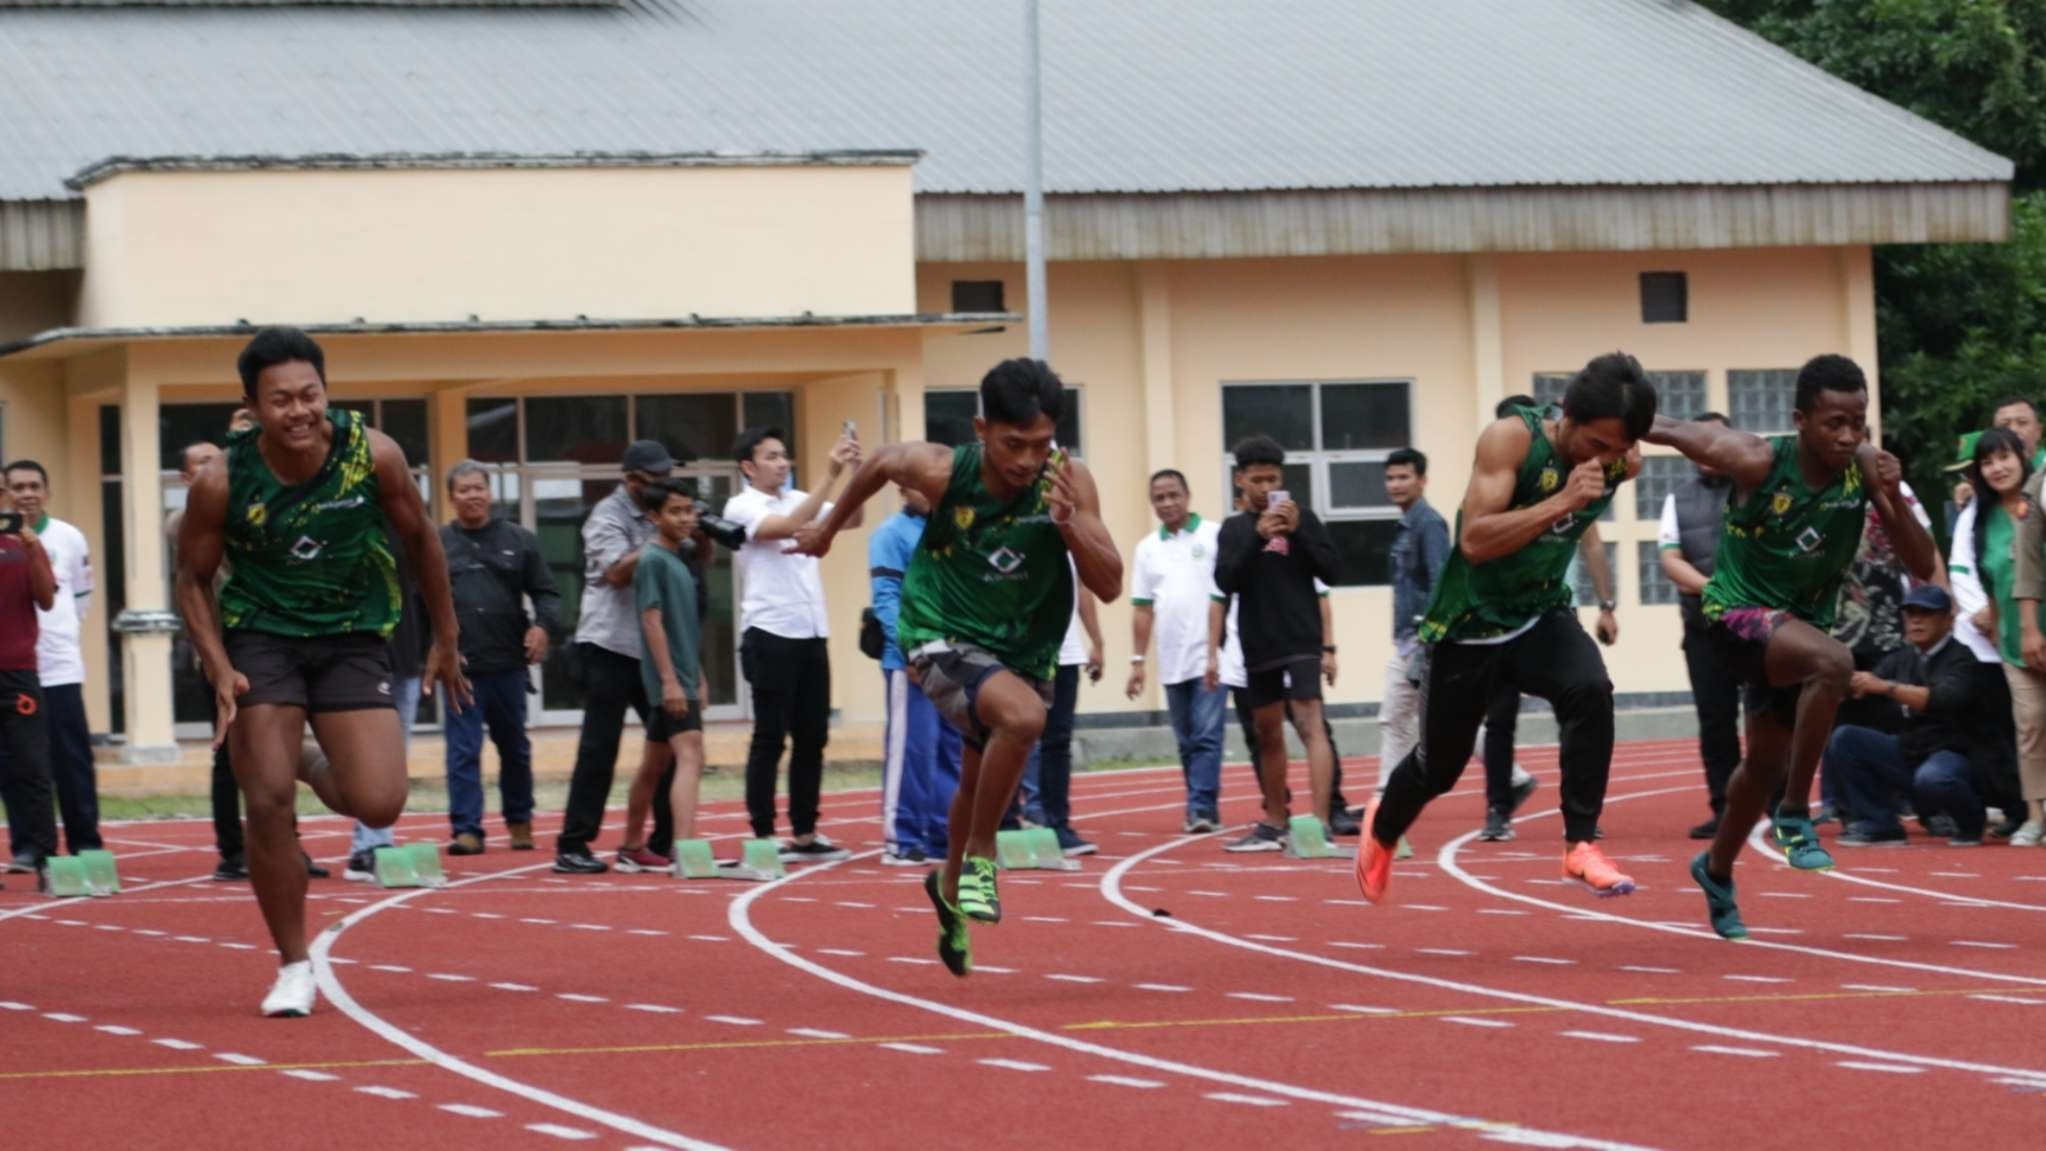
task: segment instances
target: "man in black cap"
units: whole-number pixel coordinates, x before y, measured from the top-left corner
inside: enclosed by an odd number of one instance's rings
[[[598,874],[609,870],[589,849],[598,836],[611,789],[627,705],[645,722],[649,708],[639,672],[640,626],[632,589],[637,562],[655,527],[639,503],[649,483],[668,478],[677,463],[659,442],[641,440],[631,443],[622,460],[623,482],[593,508],[583,527],[584,582],[573,652],[585,698],[581,734],[553,871],[566,874]],[[669,755],[665,745],[649,745],[648,755]],[[666,846],[659,823],[653,844]],[[653,805],[657,815],[669,807],[663,800]]]
[[[1935,584],[1918,584],[1902,598],[1906,646],[1888,655],[1874,671],[1855,671],[1849,689],[1857,699],[1882,699],[1901,709],[1902,719],[1895,736],[1847,723],[1833,730],[1822,760],[1823,771],[1834,780],[1850,811],[1837,845],[1851,847],[1904,843],[1907,834],[1898,817],[1901,796],[1909,796],[1920,818],[1949,815],[1959,830],[1948,842],[1955,847],[1980,845],[1986,821],[1981,774],[1994,762],[2001,717],[1991,714],[1997,699],[1986,680],[1999,674],[1996,667],[1981,663],[1966,646],[1953,640],[1952,601],[1947,591]]]

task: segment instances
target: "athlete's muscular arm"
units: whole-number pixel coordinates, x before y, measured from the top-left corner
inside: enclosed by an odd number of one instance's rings
[[[1863,443],[1856,453],[1856,461],[1861,470],[1863,482],[1890,536],[1898,555],[1911,575],[1920,581],[1932,582],[1939,571],[1937,548],[1928,530],[1918,522],[1901,490],[1902,470],[1896,457],[1871,443]]]
[[[1123,579],[1122,558],[1100,516],[1098,490],[1089,470],[1083,462],[1069,458],[1049,472],[1053,483],[1047,497],[1051,518],[1059,529],[1075,562],[1081,583],[1103,603],[1112,603],[1121,595]]]
[[[219,630],[217,606],[213,589],[223,554],[228,488],[225,455],[210,462],[191,483],[180,524],[174,592],[188,638],[216,695],[216,717],[213,747],[220,747],[237,712],[237,697],[248,689],[247,680],[233,669]]]
[[[852,523],[866,501],[889,484],[905,485],[923,493],[935,509],[942,501],[952,476],[953,449],[929,442],[902,442],[881,446],[864,459],[830,513],[802,524],[791,535],[787,553],[820,556],[826,555],[837,532]]]
[[[432,695],[437,682],[444,689],[448,705],[457,713],[472,702],[469,684],[461,672],[458,645],[459,625],[439,533],[427,514],[401,448],[386,434],[373,430],[368,433],[379,485],[381,508],[412,563],[415,580],[430,617],[433,639],[421,673],[425,695]]]
[[[1773,464],[1773,451],[1768,442],[1753,434],[1736,430],[1719,423],[1678,420],[1658,414],[1644,440],[1649,443],[1675,448],[1694,461],[1731,475],[1739,492],[1751,491],[1766,480]]]
[[[1532,445],[1532,434],[1523,422],[1516,420],[1498,420],[1480,435],[1473,474],[1464,497],[1461,551],[1468,563],[1482,564],[1516,552],[1546,532],[1559,518],[1587,506],[1604,493],[1604,471],[1594,459],[1576,467],[1552,496],[1533,506],[1509,511],[1518,471]]]

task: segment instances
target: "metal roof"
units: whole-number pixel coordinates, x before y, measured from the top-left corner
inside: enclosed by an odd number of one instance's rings
[[[1021,5],[993,0],[626,0],[612,8],[247,7],[0,8],[0,200],[65,198],[67,179],[108,157],[781,152],[921,149],[915,184],[924,193],[1014,193],[1022,174]],[[1044,0],[1045,181],[1052,194],[1352,188],[1998,182],[2012,177],[2010,162],[1836,80],[1683,0]]]

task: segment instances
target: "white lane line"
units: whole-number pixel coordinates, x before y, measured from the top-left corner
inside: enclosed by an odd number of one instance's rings
[[[1400,1013],[1398,1009],[1384,1007],[1339,1003],[1329,1005],[1331,1009],[1357,1014],[1372,1015],[1392,1015]]]
[[[1178,993],[1191,992],[1193,988],[1180,985],[1157,983],[1140,983],[1133,985],[1136,989],[1164,993]]]
[[[825,1040],[843,1040],[852,1038],[848,1033],[828,1030],[809,1028],[788,1028],[787,1033],[795,1036]]]
[[[1416,954],[1450,957],[1468,957],[1475,953],[1468,950],[1449,948],[1424,948],[1414,948]]]
[[[2017,945],[2013,943],[1963,940],[1953,940],[1950,945],[1970,948],[2004,950],[2016,949]]]
[[[538,992],[538,988],[533,986],[509,982],[495,982],[487,985],[494,989],[516,992]]]
[[[1224,996],[1228,998],[1255,1002],[1276,1003],[1294,1002],[1294,997],[1283,995],[1247,992],[1231,992]]]
[[[1722,976],[1724,980],[1768,984],[1784,984],[1794,982],[1791,978],[1742,974],[1727,974]]]
[[[432,973],[427,976],[429,979],[446,982],[474,982],[476,977],[452,973]]]
[[[980,1065],[1023,1072],[1044,1072],[1052,1069],[1047,1065],[1002,1058],[982,1058],[975,1061]]]
[[[1043,977],[1049,980],[1079,984],[1099,984],[1104,982],[1103,978],[1096,977],[1057,973],[1050,973]]]
[[[1769,898],[1790,899],[1810,899],[1814,897],[1808,893],[1780,892],[1759,892],[1760,896]]]
[[[411,973],[413,968],[397,965],[378,964],[369,966],[369,970],[390,973]]]
[[[1905,942],[1909,940],[1908,936],[1889,934],[1863,933],[1845,933],[1842,938],[1862,941],[1881,942]]]
[[[1893,905],[1900,904],[1904,901],[1898,898],[1888,897],[1848,896],[1848,902],[1872,904],[1878,904]]]
[[[717,935],[699,934],[688,936],[689,940],[703,942],[729,942],[729,937]]]
[[[921,1055],[937,1055],[945,1053],[943,1049],[929,1046],[903,1042],[878,1043],[879,1047],[906,1053]]]
[[[1529,915],[1532,913],[1523,910],[1515,909],[1484,908],[1478,910],[1477,914],[1483,915],[1516,917]]]
[[[43,1018],[62,1023],[75,1023],[87,1021],[87,1017],[68,1013],[45,1013]]]
[[[542,870],[552,865],[544,863],[456,881],[443,889],[407,889],[353,912],[316,936],[310,950],[321,991],[333,1008],[386,1041],[444,1070],[529,1102],[560,1111],[646,1141],[686,1151],[725,1151],[720,1145],[696,1139],[517,1080],[459,1058],[371,1012],[355,1000],[328,959],[335,942],[356,925],[377,914],[426,895],[456,890],[475,883]]]
[[[504,920],[507,916],[495,913],[481,912],[471,912],[472,917],[489,920]]]
[[[99,1025],[94,1030],[117,1036],[133,1036],[142,1034],[141,1030],[118,1025]]]
[[[1451,910],[1445,906],[1423,904],[1407,903],[1403,904],[1394,904],[1407,910],[1429,912],[1443,912]]]
[[[818,949],[820,954],[842,957],[862,957],[865,953],[860,951],[835,948]]]
[[[219,945],[224,948],[238,950],[249,951],[260,950],[254,945],[237,942],[224,942]]]
[[[708,1015],[703,1017],[707,1021],[716,1022],[734,1026],[748,1027],[762,1025],[762,1021],[746,1017],[723,1015]]]
[[[972,969],[974,973],[1001,974],[1017,974],[1019,969],[1003,966],[987,965],[976,963]]]
[[[1565,958],[1534,956],[1513,956],[1514,961],[1528,963],[1562,966],[1567,965],[1575,965],[1578,961]]]
[[[526,1124],[527,1130],[571,1141],[581,1141],[597,1139],[596,1134],[578,1129],[549,1123]]]
[[[939,961],[931,958],[918,956],[894,956],[888,958],[887,962],[911,965],[936,965]]]
[[[1691,1050],[1698,1052],[1752,1058],[1774,1058],[1780,1056],[1780,1052],[1775,1051],[1710,1044],[1692,1045]]]
[[[1896,1074],[1922,1074],[1926,1070],[1921,1067],[1859,1061],[1837,1061],[1836,1066],[1849,1069]]]
[[[1642,1042],[1637,1036],[1578,1030],[1571,1030],[1558,1033],[1564,1037],[1615,1044],[1628,1044]]]
[[[1020,1038],[1145,1069],[1308,1102],[1378,1111],[1400,1117],[1402,1121],[1482,1132],[1496,1130],[1495,1122],[1329,1092],[1151,1056],[1087,1041],[870,984],[817,963],[775,944],[750,921],[752,903],[802,876],[795,875],[750,888],[729,904],[727,916],[731,927],[752,946],[790,966],[841,988],[971,1025],[997,1030]],[[1636,1146],[1595,1138],[1553,1134],[1553,1147],[1601,1151],[1644,1151]],[[1153,921],[1148,908],[1140,908],[1116,891],[1110,900],[1146,922]],[[1122,874],[1146,855],[1141,853],[1120,860],[1108,874],[1119,881]],[[826,864],[801,874],[813,876],[829,872],[836,864]]]
[[[1383,950],[1385,945],[1376,943],[1348,941],[1332,941],[1327,942],[1328,946],[1347,949],[1362,950]]]
[[[1088,1075],[1089,1081],[1111,1085],[1129,1087],[1137,1089],[1158,1089],[1167,1086],[1163,1082],[1133,1077],[1107,1074]]]
[[[0,1001],[0,1010],[15,1011],[15,1012],[34,1011],[33,1006],[15,1001]]]
[[[624,1009],[657,1014],[678,1014],[683,1013],[681,1009],[670,1006],[642,1003],[624,1005]]]
[[[1988,907],[2046,914],[2046,905],[2031,904],[1969,896],[1885,881],[1873,880],[1855,872],[1894,873],[1895,869],[1883,868],[1859,868],[1852,871],[1836,868],[1816,874],[1822,878],[1897,893],[1921,896],[1943,901],[1950,901],[1953,905],[1974,908]],[[1749,844],[1764,858],[1772,852],[1762,845],[1763,824],[1759,823],[1749,838]]]
[[[1917,988],[1888,985],[1879,985],[1855,983],[1844,983],[1840,986],[1846,990],[1850,990],[1877,993],[1906,994],[1916,993]]]
[[[1289,1100],[1227,1092],[1204,1093],[1204,1098],[1219,1102],[1265,1108],[1281,1107],[1291,1105]]]
[[[390,1100],[406,1100],[418,1098],[416,1094],[399,1089],[378,1085],[366,1085],[353,1088],[358,1092]]]
[[[545,918],[525,917],[519,920],[520,923],[539,925],[554,925],[557,921]]]
[[[557,998],[566,1001],[582,1003],[600,1003],[609,1002],[608,997],[577,993],[557,993]]]
[[[2037,1005],[2046,1005],[2046,999],[2032,999],[2016,996],[1985,993],[1967,996],[1971,999],[1992,1002],[2012,1004]]]
[[[635,928],[633,929],[628,929],[626,933],[630,935],[649,937],[656,937],[665,936],[667,932],[656,929]]]
[[[504,1113],[474,1105],[455,1103],[437,1105],[439,1109],[453,1114],[476,1118],[502,1118]]]
[[[1458,1016],[1441,1016],[1438,1021],[1449,1023],[1485,1028],[1502,1029],[1515,1027],[1513,1023],[1507,1021],[1485,1018]]]
[[[244,1054],[229,1052],[219,1052],[212,1055],[215,1059],[232,1064],[242,1066],[262,1066],[267,1064],[266,1060]]]
[[[308,1069],[289,1069],[282,1071],[283,1075],[301,1080],[313,1082],[330,1082],[339,1081],[339,1077],[329,1073]]]
[[[1265,942],[1282,943],[1298,942],[1297,937],[1263,934],[1252,934],[1245,937]],[[1123,922],[1114,922],[1112,926],[1123,927],[1134,927],[1139,925]]]
[[[169,1038],[159,1038],[151,1041],[155,1044],[173,1050],[184,1051],[203,1050],[203,1045],[179,1039]]]

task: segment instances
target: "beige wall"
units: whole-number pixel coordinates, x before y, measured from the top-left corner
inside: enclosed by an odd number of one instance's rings
[[[87,188],[88,247],[81,323],[102,326],[293,322],[515,320],[613,318],[902,314],[912,309],[913,200],[908,166],[829,166],[436,171],[155,172],[122,174]]]

